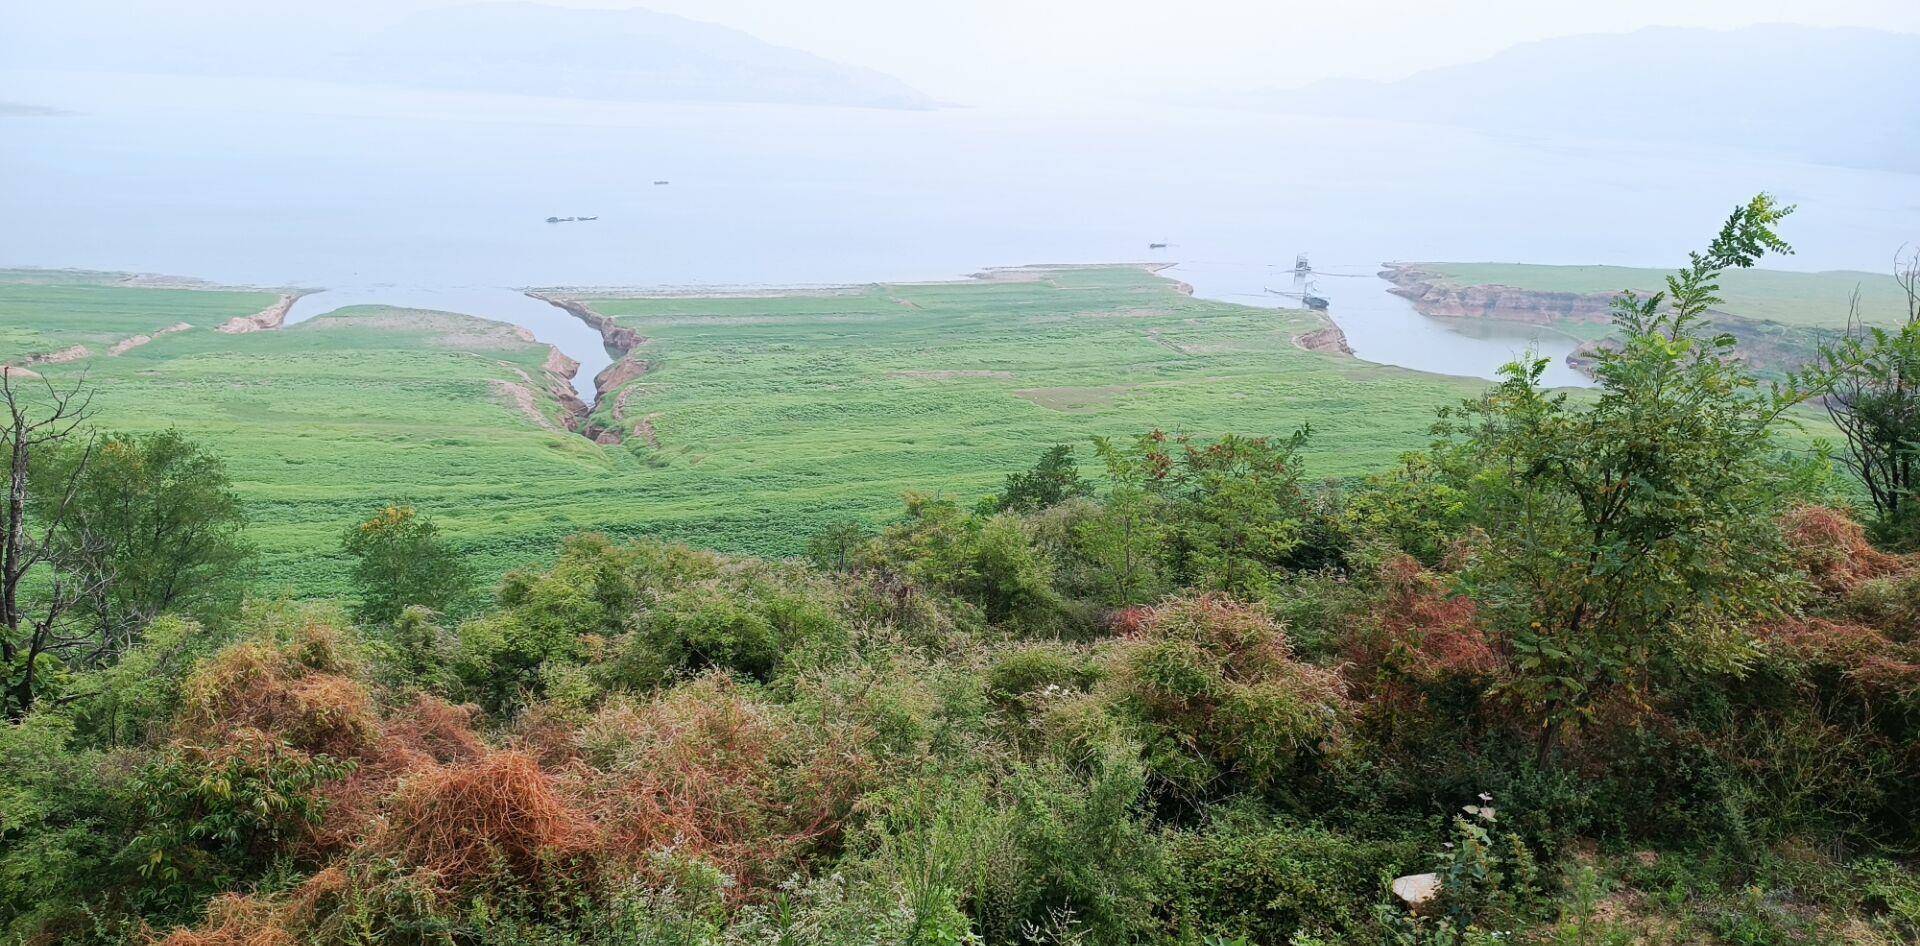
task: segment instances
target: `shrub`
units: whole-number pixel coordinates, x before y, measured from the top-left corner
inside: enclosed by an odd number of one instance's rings
[[[329,756],[309,754],[255,730],[238,730],[217,747],[175,746],[133,776],[126,791],[143,806],[140,829],[125,853],[146,883],[143,898],[153,908],[171,914],[209,893],[230,889],[286,857],[311,838],[324,817],[327,803],[322,788],[349,773],[352,764]]]
[[[975,606],[986,622],[1030,633],[1057,630],[1065,619],[1066,603],[1055,586],[1053,561],[1041,550],[1023,519],[1012,514],[976,515],[962,511],[953,501],[908,494],[904,519],[888,529],[863,554],[862,565],[882,572],[901,576],[922,587],[940,589]]]
[[[139,643],[127,651],[118,662],[89,676],[89,687],[73,701],[69,713],[75,724],[75,738],[82,744],[97,747],[144,745],[164,736],[163,731],[179,713],[186,678],[195,670],[197,663],[218,648],[219,637],[195,622],[168,616],[149,623]]]
[[[1098,679],[1099,672],[1085,651],[1071,645],[1042,642],[1028,642],[1013,645],[997,651],[987,666],[985,683],[988,697],[998,706],[1007,709],[1019,709],[1023,697],[1052,690],[1074,692],[1086,690]]]
[[[1905,573],[1872,578],[1859,582],[1847,594],[1841,605],[1841,612],[1847,617],[1883,631],[1902,643],[1920,643],[1920,568]]]
[[[1920,875],[1884,858],[1869,858],[1851,866],[1864,905],[1876,924],[1893,936],[1908,941],[1920,941]]]
[[[469,696],[494,711],[516,707],[527,697],[543,696],[548,665],[578,663],[587,657],[590,641],[611,637],[629,628],[640,598],[636,568],[642,556],[638,548],[616,546],[604,536],[588,534],[567,538],[554,565],[545,571],[523,569],[508,574],[501,582],[496,613],[461,624],[456,671]]]
[[[1337,674],[1295,660],[1284,631],[1259,609],[1217,596],[1171,600],[1148,613],[1140,630],[1119,640],[1108,652],[1109,692],[1124,714],[1137,722],[1153,771],[1182,792],[1198,793],[1225,777],[1259,790],[1278,790],[1312,769],[1321,756],[1340,751],[1347,733],[1348,702]]]
[[[656,854],[667,851],[707,861],[736,881],[735,894],[753,894],[795,869],[805,852],[835,839],[872,770],[853,732],[801,727],[785,708],[755,700],[743,686],[713,674],[675,688],[642,705],[614,700],[581,729],[576,739],[582,760],[594,769],[587,786],[591,809],[606,832],[606,854],[644,872]]]
[[[437,526],[407,505],[389,505],[369,518],[345,529],[341,549],[354,560],[352,578],[357,597],[353,610],[354,618],[365,623],[382,624],[396,620],[408,606],[423,606],[442,613],[458,611],[465,607],[473,585],[472,569],[440,534]]]
[[[371,743],[377,726],[368,692],[349,675],[359,668],[345,633],[312,615],[299,622],[284,639],[278,639],[269,631],[227,647],[197,667],[186,680],[176,727],[179,738],[196,745],[217,748],[246,729],[264,733],[298,750],[350,758]]]
[[[602,685],[643,689],[666,683],[683,675],[716,669],[766,682],[786,663],[817,659],[843,650],[848,634],[823,590],[768,577],[746,574],[705,581],[666,592],[638,616],[634,631],[614,643],[614,655],[595,675]]]
[[[1222,939],[1241,937],[1252,943],[1290,943],[1302,936],[1318,936],[1330,942],[1363,942],[1376,939],[1381,931],[1374,907],[1386,898],[1387,881],[1418,863],[1419,851],[1406,843],[1361,841],[1308,825],[1246,823],[1230,819],[1211,824],[1201,831],[1177,833],[1169,842],[1169,876],[1174,879],[1173,908],[1180,926],[1191,934]]]
[[[1045,927],[1050,920],[1066,918],[1092,942],[1119,943],[1136,940],[1150,928],[1161,880],[1160,849],[1145,820],[1146,775],[1135,753],[1114,748],[1084,756],[1073,766],[1050,760],[1017,768],[1009,786],[1014,808],[1010,838],[1020,860],[1015,915],[1020,923],[1009,929],[986,929],[994,942],[1010,940],[1014,933]]]
[[[10,942],[56,942],[51,932],[72,923],[95,893],[123,879],[114,862],[121,842],[111,788],[100,774],[100,754],[69,749],[73,729],[68,721],[42,711],[13,724],[0,724],[0,937]]]
[[[574,866],[592,855],[600,842],[592,822],[561,794],[555,779],[524,753],[496,750],[464,764],[427,770],[402,783],[392,801],[388,823],[374,845],[410,864],[429,870],[450,885],[463,886],[485,880],[528,881],[540,878],[556,867]]]

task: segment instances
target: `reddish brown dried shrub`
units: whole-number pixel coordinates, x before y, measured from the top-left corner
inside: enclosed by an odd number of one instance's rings
[[[229,741],[237,730],[254,728],[303,751],[353,758],[374,740],[378,726],[366,688],[344,674],[349,667],[341,656],[338,632],[326,626],[309,624],[295,641],[281,644],[259,639],[236,644],[209,659],[186,682],[178,729],[183,741],[210,746]]]
[[[151,939],[155,946],[295,946],[297,938],[280,925],[280,912],[273,904],[259,898],[227,894],[215,898],[207,906],[207,923],[197,929],[177,929],[165,936]]]
[[[1906,558],[1879,551],[1871,545],[1862,526],[1843,511],[1818,506],[1800,506],[1789,512],[1782,520],[1782,531],[1795,563],[1805,570],[1817,588],[1830,595],[1842,594],[1864,581],[1909,569],[1913,564]]]
[[[465,885],[503,871],[515,879],[534,879],[552,870],[577,868],[594,853],[599,840],[594,825],[563,796],[555,779],[524,753],[495,750],[464,764],[430,768],[404,781],[392,798],[388,820],[373,846],[434,873],[453,886]]]
[[[1150,606],[1136,605],[1117,610],[1108,617],[1107,622],[1109,630],[1118,635],[1124,636],[1138,633],[1145,628],[1152,615],[1153,610]]]
[[[454,705],[422,693],[409,704],[394,710],[380,721],[376,740],[358,754],[356,768],[343,779],[327,786],[323,793],[328,802],[323,823],[316,829],[314,843],[321,850],[336,850],[352,846],[376,827],[380,807],[403,778],[438,766],[470,762],[488,751],[474,727],[477,707]]]
[[[1380,573],[1382,596],[1374,614],[1381,631],[1379,662],[1393,666],[1399,672],[1422,683],[1435,683],[1448,678],[1486,678],[1498,672],[1503,662],[1487,632],[1478,624],[1477,606],[1469,597],[1449,594],[1438,579],[1409,556],[1399,555],[1382,562]]]
[[[1861,625],[1820,619],[1793,618],[1770,622],[1761,629],[1762,639],[1770,642],[1783,653],[1805,665],[1830,670],[1865,693],[1906,698],[1920,697],[1920,645],[1895,642],[1879,631]]]
[[[810,846],[836,835],[872,770],[867,758],[849,734],[817,731],[800,725],[781,708],[756,701],[740,685],[724,675],[711,675],[677,688],[645,704],[614,704],[604,709],[577,736],[582,756],[594,769],[590,779],[593,810],[606,831],[609,855],[644,870],[649,852],[668,848],[706,860],[736,879],[735,894],[744,896],[783,878]]]

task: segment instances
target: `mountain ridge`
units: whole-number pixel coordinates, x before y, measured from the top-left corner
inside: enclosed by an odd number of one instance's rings
[[[1763,150],[1817,163],[1913,173],[1920,172],[1920,101],[1905,93],[1912,63],[1920,60],[1920,35],[1860,28],[1770,24],[1726,30],[1654,26],[1627,33],[1583,34],[1522,43],[1482,60],[1425,70],[1395,81],[1323,80],[1293,89],[1249,94],[1243,103],[1268,110],[1337,116],[1433,122],[1505,134],[1618,138]]]
[[[731,27],[645,9],[575,9],[522,0],[462,4],[403,13],[372,30],[315,20],[282,22],[265,14],[210,24],[184,18],[142,24],[114,15],[110,2],[78,0],[59,9],[31,9],[0,36],[0,59],[11,67],[106,73],[148,73],[308,80],[437,90],[648,102],[765,103],[920,109],[940,104],[897,77],[765,41]],[[255,48],[271,40],[271,56]]]

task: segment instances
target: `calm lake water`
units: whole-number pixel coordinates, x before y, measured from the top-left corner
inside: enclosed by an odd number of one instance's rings
[[[676,287],[815,284],[957,277],[991,265],[1162,260],[1203,296],[1256,305],[1284,304],[1294,255],[1305,251],[1326,275],[1318,285],[1361,358],[1427,370],[1485,377],[1528,346],[1558,358],[1572,341],[1495,328],[1471,336],[1417,315],[1372,275],[1383,260],[1490,260],[1671,266],[1708,234],[1733,204],[1765,188],[1801,206],[1785,232],[1798,248],[1792,267],[1884,270],[1900,243],[1920,240],[1920,176],[1810,166],[1736,153],[1666,147],[1494,138],[1431,126],[1168,109],[1064,115],[961,109],[922,112],[765,106],[668,106],[371,90],[321,84],[0,72],[0,99],[65,108],[62,117],[0,117],[0,265],[107,268],[330,290],[302,301],[297,318],[364,301],[448,309],[521,323],[591,365],[598,337],[517,290],[530,286]],[[597,215],[594,221],[549,225],[552,216]]]

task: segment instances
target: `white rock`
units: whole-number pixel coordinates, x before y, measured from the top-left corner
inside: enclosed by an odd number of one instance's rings
[[[1401,876],[1393,881],[1391,887],[1393,893],[1409,906],[1416,909],[1436,896],[1440,888],[1440,877],[1435,873],[1430,872]]]

